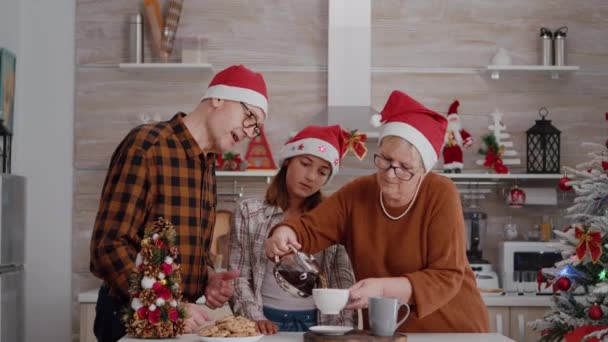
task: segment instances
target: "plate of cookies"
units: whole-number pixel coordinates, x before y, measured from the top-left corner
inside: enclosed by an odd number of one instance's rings
[[[202,342],[225,342],[229,341],[240,342],[252,342],[257,341],[264,336],[257,331],[255,322],[240,316],[227,316],[200,328],[198,334]]]

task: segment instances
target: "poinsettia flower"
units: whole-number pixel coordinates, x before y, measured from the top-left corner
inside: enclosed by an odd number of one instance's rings
[[[161,266],[162,271],[165,275],[169,275],[171,274],[173,270],[173,266],[169,264],[165,263],[164,262]]]
[[[152,311],[149,312],[148,316],[148,320],[151,324],[155,324],[159,322],[161,317],[161,310],[157,308],[156,310]]]
[[[155,282],[152,287],[153,291],[158,294],[159,290],[164,287],[160,282]]]
[[[168,311],[168,315],[169,319],[173,322],[175,322],[178,320],[179,316],[179,312],[176,307],[171,307]]]
[[[167,300],[171,298],[171,294],[170,290],[166,287],[163,287],[163,288],[156,292],[157,296],[157,297]]]
[[[148,307],[146,306],[142,306],[137,310],[138,318],[142,320],[147,318],[149,311]]]

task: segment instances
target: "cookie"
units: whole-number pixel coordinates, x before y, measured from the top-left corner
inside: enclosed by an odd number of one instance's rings
[[[213,325],[209,325],[204,327],[199,330],[199,335],[202,336],[206,337],[210,337],[219,332],[219,330],[217,326]]]

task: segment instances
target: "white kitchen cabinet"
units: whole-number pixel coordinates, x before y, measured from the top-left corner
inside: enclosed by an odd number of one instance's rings
[[[519,342],[538,341],[540,334],[539,332],[533,330],[528,324],[528,322],[533,321],[537,319],[542,318],[549,309],[548,307],[510,307],[510,332],[509,337]]]
[[[489,320],[490,326],[490,332],[496,332],[508,336],[510,333],[510,311],[509,307],[488,307]]]

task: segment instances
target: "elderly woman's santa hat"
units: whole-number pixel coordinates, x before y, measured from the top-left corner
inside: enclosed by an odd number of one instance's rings
[[[447,124],[447,120],[444,116],[425,107],[421,104],[401,91],[394,90],[391,94],[381,113],[372,116],[372,124],[376,127],[382,126],[379,141],[384,137],[391,135],[400,137],[408,141],[417,148],[422,158],[423,163],[427,172],[429,172],[438,160],[439,153],[445,138]]]
[[[328,183],[338,171],[340,163],[345,151],[345,139],[342,128],[338,125],[328,126],[316,126],[312,125],[306,127],[285,143],[280,152],[279,159],[280,166],[285,160],[298,155],[309,154],[320,158],[330,163],[332,170],[331,174],[326,183]]]

